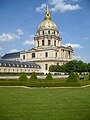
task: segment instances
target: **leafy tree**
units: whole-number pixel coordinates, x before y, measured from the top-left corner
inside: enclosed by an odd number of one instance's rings
[[[51,72],[55,72],[55,65],[51,65],[49,68],[50,73]]]
[[[31,75],[30,79],[32,80],[37,79],[36,73],[34,71]]]
[[[26,73],[23,72],[20,76],[18,80],[20,81],[24,81],[23,82],[28,80],[27,75],[26,77]]]
[[[90,63],[88,63],[87,68],[87,69],[89,73],[89,78],[88,78],[90,81]]]
[[[70,73],[71,71],[76,72],[78,70],[76,69],[78,65],[78,61],[74,60],[73,61],[67,62],[64,66],[64,72],[66,72]]]
[[[85,63],[81,61],[73,60],[74,61],[70,61],[63,65],[62,66],[58,65],[51,65],[49,69],[51,73],[52,72],[66,72],[70,73],[71,71],[75,72],[79,72],[81,74],[83,72],[87,72],[88,68],[87,67],[87,63]]]
[[[52,74],[50,73],[48,73],[45,79],[48,80],[53,80]]]
[[[62,71],[62,66],[58,65],[52,65],[49,67],[49,71],[52,72],[62,72],[63,70]]]

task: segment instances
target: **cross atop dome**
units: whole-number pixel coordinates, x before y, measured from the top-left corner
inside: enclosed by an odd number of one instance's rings
[[[48,5],[46,5],[46,10],[45,15],[45,19],[51,19],[50,15],[50,11],[49,10]]]

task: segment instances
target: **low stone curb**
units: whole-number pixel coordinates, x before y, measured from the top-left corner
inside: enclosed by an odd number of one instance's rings
[[[60,88],[85,88],[90,87],[90,85],[85,85],[87,86],[75,87],[33,87],[21,86],[0,86],[0,87],[4,87],[7,88],[5,87],[10,88],[16,88],[14,87],[19,88],[23,88],[30,89],[34,89],[47,88],[52,88],[50,89],[55,88],[55,89]]]

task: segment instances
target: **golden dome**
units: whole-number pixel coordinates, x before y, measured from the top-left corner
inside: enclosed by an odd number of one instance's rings
[[[38,28],[38,30],[41,30],[44,29],[42,30],[47,29],[53,29],[57,31],[58,31],[58,29],[55,23],[51,20],[50,16],[50,12],[48,8],[48,7],[47,5],[46,10],[45,17],[43,21],[43,23],[42,21]]]

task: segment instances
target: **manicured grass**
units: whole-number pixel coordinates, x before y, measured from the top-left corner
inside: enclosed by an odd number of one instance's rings
[[[56,88],[58,89],[50,88],[35,88],[31,89],[17,88],[6,88],[0,87],[0,120],[90,120],[90,87],[86,88],[62,88],[64,89]]]

